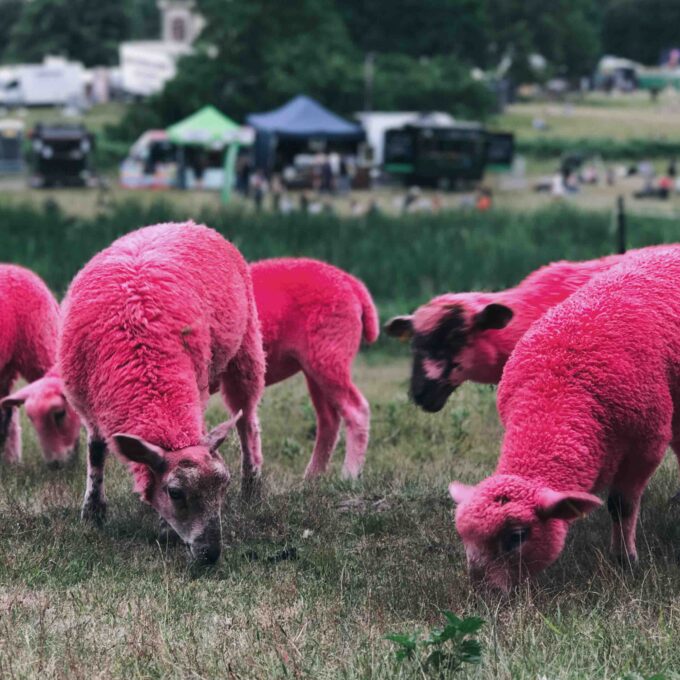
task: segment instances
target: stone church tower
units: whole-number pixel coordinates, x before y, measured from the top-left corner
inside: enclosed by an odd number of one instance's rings
[[[195,10],[195,0],[158,0],[158,6],[161,16],[161,41],[168,43],[172,43],[189,46],[195,41],[204,25],[204,20]]]

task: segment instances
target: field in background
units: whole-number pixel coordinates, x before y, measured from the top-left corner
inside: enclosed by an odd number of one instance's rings
[[[508,107],[505,113],[489,121],[489,128],[514,131],[518,150],[526,160],[526,182],[509,181],[506,176],[488,173],[484,183],[494,190],[494,205],[503,210],[522,211],[539,209],[555,202],[549,193],[535,193],[532,188],[538,180],[555,174],[563,153],[579,152],[602,157],[608,166],[627,166],[644,159],[652,160],[659,174],[664,173],[671,158],[680,156],[680,96],[666,92],[654,103],[645,93],[627,96],[590,95],[574,102],[520,103]],[[104,207],[134,200],[147,205],[156,201],[159,195],[186,214],[195,214],[199,209],[220,209],[219,196],[212,192],[143,192],[124,190],[118,186],[117,164],[127,150],[125,143],[108,141],[104,136],[100,138],[95,158],[110,187],[105,193],[92,190],[28,190],[24,178],[0,178],[0,202],[28,202],[40,205],[47,201],[55,201],[68,213],[83,217],[96,216]],[[628,197],[628,209],[633,212],[676,217],[680,215],[680,196],[674,195],[667,201],[633,199],[632,194],[644,186],[641,178],[618,180],[615,186],[584,186],[579,194],[566,197],[562,202],[582,209],[611,211],[619,194]],[[382,212],[398,215],[407,188],[397,186],[372,192],[356,192],[350,196],[328,199],[337,213],[343,216],[350,216],[352,199],[365,207],[374,199]],[[103,133],[106,127],[119,121],[126,108],[121,103],[94,107],[83,116],[83,122],[97,133]],[[66,120],[59,110],[31,109],[8,114],[23,116],[29,126],[38,121]],[[438,198],[446,210],[456,210],[473,195],[439,192]],[[252,203],[235,197],[233,207],[241,211],[253,210]],[[546,130],[535,130],[533,122],[540,119],[548,126]],[[295,203],[298,199],[297,194],[291,194]]]
[[[454,677],[485,678],[649,678],[653,673],[680,668],[680,567],[680,511],[667,509],[667,500],[677,486],[676,462],[669,459],[646,493],[639,531],[640,566],[633,571],[617,566],[607,554],[609,523],[604,509],[574,526],[563,557],[537,583],[508,597],[473,592],[466,577],[464,552],[454,532],[446,485],[455,477],[473,483],[494,469],[500,435],[493,388],[465,385],[441,414],[425,415],[406,401],[407,360],[386,358],[369,350],[356,368],[358,383],[373,405],[372,437],[363,480],[353,485],[336,478],[344,452],[342,442],[335,456],[332,477],[311,485],[300,481],[313,444],[314,416],[302,381],[298,378],[266,391],[262,412],[266,490],[261,504],[244,508],[239,500],[236,474],[224,515],[225,555],[219,567],[198,572],[189,565],[184,547],[157,542],[155,515],[132,495],[130,478],[115,459],[107,464],[110,520],[102,531],[83,527],[77,518],[85,479],[84,463],[55,473],[44,469],[31,430],[24,422],[26,449],[23,467],[1,470],[0,487],[0,673],[1,677],[82,678],[312,678],[316,680],[429,677],[412,664],[397,665],[385,635],[428,630],[441,622],[441,609],[484,618],[482,665]],[[237,446],[232,439],[223,449],[232,471],[238,468]],[[225,416],[220,402],[214,398],[207,417],[213,425]]]
[[[656,103],[651,102],[648,95],[618,96],[607,97],[602,95],[580,101],[533,103],[522,103],[509,106],[504,114],[493,119],[493,126],[511,131],[521,138],[559,137],[564,138],[608,138],[623,140],[664,137],[676,140],[680,140],[680,94],[668,92]],[[539,119],[545,122],[547,129],[540,130],[533,128],[533,121]]]

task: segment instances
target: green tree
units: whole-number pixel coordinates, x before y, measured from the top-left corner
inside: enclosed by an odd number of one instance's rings
[[[132,37],[143,37],[142,32],[153,29],[153,0],[120,0],[113,2],[86,0],[33,0],[24,3],[19,17],[9,32],[9,43],[5,56],[17,61],[39,62],[47,54],[57,54],[81,61],[88,66],[114,64],[118,61],[118,47],[121,42]]]
[[[364,74],[365,45],[357,48],[335,0],[256,0],[231,2],[228,13],[224,11],[224,0],[201,0],[199,7],[207,22],[195,53],[179,62],[177,77],[167,85],[163,92],[147,102],[156,120],[165,126],[210,102],[233,117],[241,120],[249,113],[278,107],[294,95],[303,93],[316,98],[331,109],[347,114],[363,108],[365,91]],[[489,110],[490,98],[484,85],[471,81],[468,68],[451,55],[419,59],[405,54],[378,54],[373,85],[375,107],[421,109],[439,109],[479,116]],[[129,138],[140,131],[137,126],[150,117],[140,110],[133,110],[118,131],[119,136]]]
[[[11,32],[16,23],[20,17],[22,8],[24,4],[22,0],[0,0],[0,62],[5,60],[7,44],[8,44]]]
[[[626,57],[650,65],[658,64],[663,51],[680,45],[678,30],[680,23],[680,4],[667,0],[610,0],[606,7],[603,17],[602,37],[604,50],[608,53]]]
[[[473,80],[469,74],[469,68],[462,65],[460,61],[452,57],[440,56],[429,58],[416,59],[400,54],[381,55],[376,59],[373,96],[374,109],[382,110],[443,110],[465,118],[475,118],[491,110],[493,103],[491,94],[486,86]]]
[[[442,55],[454,55],[460,59],[481,66],[487,62],[488,22],[485,3],[478,0],[337,0],[337,6],[357,47],[364,52],[393,53],[397,52],[415,57],[428,57]]]
[[[546,8],[545,0],[486,0],[486,12],[490,25],[490,61],[498,63],[507,55],[512,59],[511,74],[516,81],[532,81],[537,78],[529,66],[529,58],[532,53],[541,54],[549,63],[552,70],[545,75],[556,74],[571,77],[586,75],[591,72],[600,54],[600,26],[598,6],[596,0],[552,0]]]

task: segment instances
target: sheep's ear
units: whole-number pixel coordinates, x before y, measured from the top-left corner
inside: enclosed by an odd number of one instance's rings
[[[388,336],[396,338],[403,342],[405,342],[411,339],[413,335],[413,317],[409,315],[410,316],[399,316],[391,318],[384,326],[384,329]]]
[[[513,310],[503,304],[493,303],[488,305],[474,316],[474,329],[479,330],[502,329],[510,322],[514,315]]]
[[[0,408],[9,409],[23,405],[32,393],[35,382],[30,384],[25,386],[16,392],[0,400]]]
[[[543,488],[539,494],[536,510],[537,515],[543,519],[552,519],[573,520],[582,518],[603,504],[598,497],[588,493],[575,491],[569,492],[558,492],[548,488]]]
[[[474,493],[475,487],[455,481],[448,486],[449,494],[454,502],[459,505],[470,498]]]
[[[217,426],[204,436],[202,443],[205,446],[209,449],[211,453],[216,453],[220,445],[224,442],[230,431],[235,425],[242,415],[242,410],[239,410],[232,418]]]
[[[165,452],[162,448],[154,445],[136,436],[122,433],[116,433],[112,438],[117,451],[124,458],[128,461],[145,465],[158,474],[162,474],[166,470]]]

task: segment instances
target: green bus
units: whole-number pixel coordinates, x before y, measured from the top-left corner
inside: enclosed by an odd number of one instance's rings
[[[447,127],[408,125],[400,129],[386,130],[385,135],[384,158],[384,170],[389,174],[403,178],[405,183],[411,185],[436,186],[442,189],[456,188],[478,182],[483,178],[485,170],[490,167],[510,167],[514,154],[514,136],[510,133],[490,133],[477,123]]]

